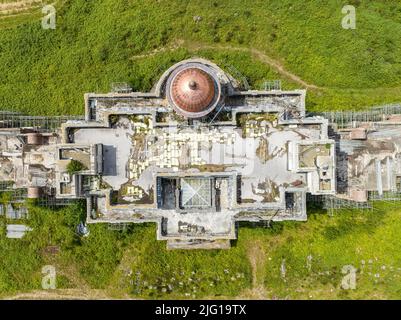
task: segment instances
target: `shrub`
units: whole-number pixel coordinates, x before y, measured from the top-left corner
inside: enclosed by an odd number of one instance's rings
[[[73,159],[73,160],[70,161],[67,166],[67,172],[71,175],[75,174],[76,173],[85,169],[87,168],[79,161]]]

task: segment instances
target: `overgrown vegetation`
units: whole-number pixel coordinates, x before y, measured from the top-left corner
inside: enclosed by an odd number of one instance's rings
[[[90,225],[90,236],[81,238],[75,232],[77,224],[84,219],[85,211],[81,203],[54,211],[30,205],[31,218],[27,222],[33,229],[21,240],[7,239],[4,232],[0,233],[0,250],[2,257],[0,261],[0,296],[9,295],[41,288],[42,266],[51,264],[57,268],[57,289],[74,288],[84,290],[101,289],[109,297],[176,298],[204,298],[221,297],[299,299],[347,299],[351,298],[372,299],[399,299],[401,295],[401,255],[398,250],[401,239],[401,215],[396,205],[376,203],[374,211],[342,210],[333,216],[314,210],[307,223],[293,222],[274,223],[270,229],[243,223],[239,229],[239,237],[230,250],[170,251],[166,249],[165,242],[156,241],[154,224],[132,225],[124,231],[112,231],[104,224]],[[356,268],[356,290],[341,289],[343,266],[351,265]],[[50,248],[59,248],[54,253]]]
[[[332,217],[318,213],[309,215],[309,220],[306,224],[286,223],[281,233],[276,237],[279,244],[268,250],[266,260],[264,284],[273,296],[280,298],[323,299],[399,299],[401,295],[401,256],[396,248],[401,239],[400,226],[400,214],[396,204],[375,203],[375,210],[363,212],[356,210],[345,210]],[[355,289],[347,290],[342,288],[343,280],[350,270],[350,266],[356,270],[356,278]]]
[[[352,1],[357,8],[357,30],[341,29],[341,7],[349,2],[335,0],[302,2],[298,1],[226,0],[203,2],[142,0],[138,1],[116,0],[89,1],[81,0],[57,1],[57,30],[43,30],[40,23],[41,11],[36,9],[20,15],[0,18],[0,108],[32,114],[58,115],[83,113],[83,93],[88,92],[108,92],[112,82],[128,82],[137,91],[149,91],[162,72],[174,63],[189,57],[199,56],[212,60],[241,81],[243,76],[252,88],[261,88],[265,80],[281,79],[283,88],[290,89],[305,87],[293,74],[308,84],[307,105],[308,110],[339,110],[401,101],[401,31],[401,5],[399,1]],[[272,298],[401,298],[401,256],[399,250],[401,235],[401,214],[396,207],[386,204],[371,212],[342,211],[331,217],[316,210],[307,223],[292,222],[276,223],[269,229],[242,226],[239,230],[239,239],[229,251],[166,251],[165,243],[155,240],[155,225],[135,225],[124,231],[111,231],[104,225],[90,225],[90,235],[86,238],[79,238],[75,232],[77,224],[84,219],[84,208],[78,204],[54,211],[30,204],[30,218],[27,222],[33,230],[20,240],[5,238],[6,218],[0,216],[0,296],[41,288],[41,267],[50,264],[57,268],[57,288],[101,289],[112,297],[175,298],[243,297]],[[340,289],[343,265],[351,265],[357,267],[357,288],[353,290]],[[1,194],[0,202],[6,203],[10,200],[6,194]],[[282,67],[289,72],[285,74],[277,67]]]
[[[73,159],[67,164],[66,170],[67,169],[68,174],[72,175],[83,170],[87,169],[83,163],[77,160]]]
[[[349,3],[340,0],[299,2],[295,1],[252,1],[226,0],[207,2],[163,1],[145,0],[140,1],[110,0],[94,1],[68,0],[57,3],[57,30],[45,30],[40,27],[41,10],[8,19],[0,19],[0,65],[5,66],[0,74],[0,106],[4,109],[20,110],[32,114],[81,114],[83,110],[83,92],[109,92],[111,82],[128,82],[135,90],[148,91],[163,71],[177,61],[194,56],[200,56],[213,60],[239,79],[242,74],[253,88],[260,88],[265,80],[282,78],[284,89],[302,88],[300,83],[269,64],[265,54],[291,73],[317,88],[309,87],[307,107],[311,110],[333,110],[355,108],[401,100],[401,44],[396,40],[401,38],[401,5],[399,1],[355,1],[357,9],[357,27],[354,31],[341,29],[342,6]]]
[[[178,298],[229,295],[234,296],[239,290],[250,285],[250,268],[242,246],[229,251],[166,251],[165,242],[160,242],[155,239],[155,225],[135,225],[124,231],[110,231],[106,224],[90,225],[90,236],[81,238],[75,232],[77,224],[84,219],[85,211],[82,204],[78,204],[56,211],[30,205],[30,218],[27,222],[33,230],[20,240],[7,239],[4,232],[0,232],[0,241],[2,258],[0,262],[0,296],[20,292],[41,289],[41,268],[46,265],[54,265],[57,273],[57,288],[80,288],[105,289],[112,296],[132,295],[151,298],[174,297]]]
[[[69,288],[89,286],[95,288],[102,288],[107,285],[122,256],[122,249],[124,242],[127,238],[122,233],[109,231],[106,225],[97,225],[91,226],[91,236],[87,238],[81,238],[75,233],[77,225],[85,218],[85,211],[83,204],[79,203],[59,210],[51,210],[29,204],[30,219],[26,221],[33,230],[29,232],[21,239],[7,239],[4,232],[0,233],[1,254],[0,267],[0,295],[9,294],[37,289],[41,289],[42,267],[49,264],[56,268],[57,276],[57,288]]]
[[[40,288],[41,280],[41,267],[54,259],[45,253],[45,248],[54,245],[60,246],[61,252],[71,247],[75,240],[74,231],[74,225],[78,223],[79,219],[80,208],[76,206],[56,211],[30,206],[30,218],[28,222],[33,229],[33,231],[27,233],[25,237],[21,239],[6,239],[4,228],[0,234],[1,253],[0,266],[0,295],[9,294],[19,291],[25,291]],[[3,216],[2,222],[2,226],[5,226],[5,220]]]

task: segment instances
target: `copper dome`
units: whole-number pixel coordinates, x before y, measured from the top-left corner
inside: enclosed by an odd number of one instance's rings
[[[202,116],[210,112],[214,107],[213,105],[216,100],[217,92],[214,78],[207,72],[196,67],[189,67],[181,70],[174,76],[171,82],[169,93],[171,101],[176,109],[185,116],[190,117],[195,117]]]

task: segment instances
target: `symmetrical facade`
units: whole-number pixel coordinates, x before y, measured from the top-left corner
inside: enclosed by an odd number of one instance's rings
[[[157,222],[157,238],[168,242],[169,248],[228,248],[231,239],[236,239],[236,221],[261,221],[306,220],[306,195],[345,197],[354,201],[367,201],[366,191],[371,190],[395,189],[398,182],[398,164],[393,157],[399,141],[385,143],[387,130],[375,134],[366,126],[329,134],[329,121],[321,116],[305,116],[305,90],[241,91],[235,79],[211,62],[201,59],[191,59],[176,64],[166,71],[149,94],[127,91],[85,95],[85,120],[65,122],[58,131],[46,134],[28,128],[0,129],[1,168],[0,180],[13,182],[15,188],[28,188],[28,197],[37,198],[46,193],[61,199],[85,198],[87,202],[87,223],[134,223]],[[379,184],[376,176],[377,170],[388,170]],[[386,153],[378,146],[373,150],[370,144],[387,146]],[[79,163],[79,170],[71,170],[71,162]],[[374,166],[370,174],[365,167]]]

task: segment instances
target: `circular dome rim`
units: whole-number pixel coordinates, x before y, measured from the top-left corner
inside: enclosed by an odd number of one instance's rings
[[[209,67],[200,63],[194,62],[196,63],[190,63],[178,66],[175,70],[172,71],[167,80],[166,85],[166,93],[168,101],[171,107],[178,113],[188,118],[199,118],[204,116],[208,114],[215,109],[221,98],[221,85],[215,72]],[[203,107],[200,111],[195,111],[186,110],[178,104],[174,98],[173,87],[174,82],[179,75],[189,69],[197,69],[206,74],[212,82],[214,90],[213,95],[208,104]]]
[[[216,91],[214,80],[211,75],[199,68],[190,67],[182,70],[175,75],[171,82],[170,90],[171,98],[176,106],[183,111],[193,113],[201,113],[209,108],[214,99]]]

